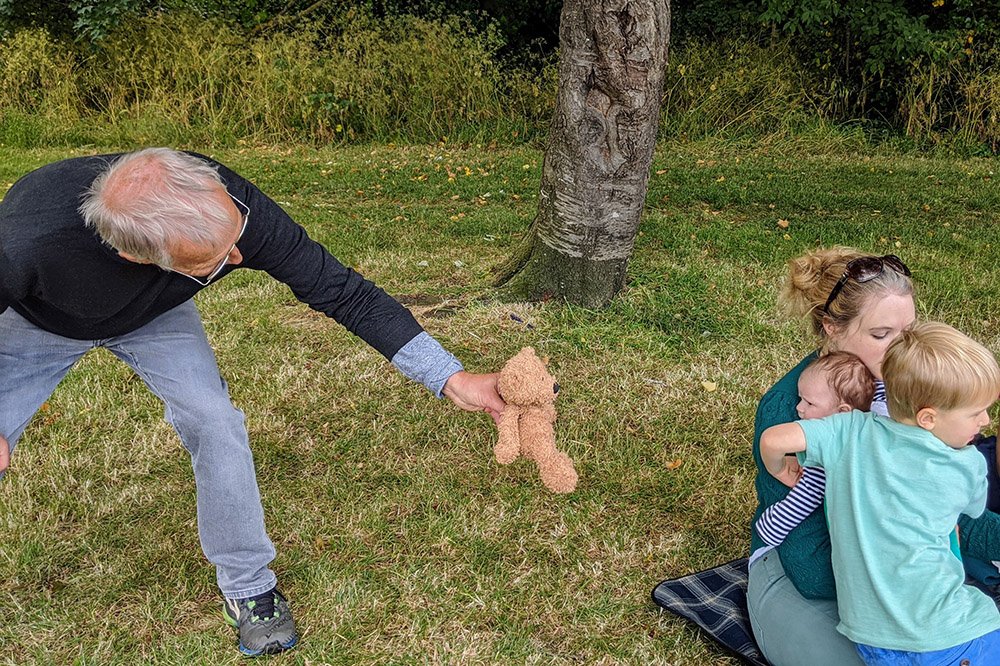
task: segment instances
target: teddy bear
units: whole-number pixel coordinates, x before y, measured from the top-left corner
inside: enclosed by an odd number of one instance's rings
[[[499,423],[499,438],[494,448],[495,457],[500,464],[510,464],[521,454],[537,463],[542,483],[554,493],[569,493],[575,489],[578,479],[572,459],[555,447],[554,423],[556,418],[554,403],[559,387],[533,348],[526,347],[508,361],[500,372],[498,389],[506,404]]]

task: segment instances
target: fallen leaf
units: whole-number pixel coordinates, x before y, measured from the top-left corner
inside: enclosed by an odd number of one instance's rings
[[[782,229],[787,229],[789,226],[789,221],[785,219],[779,219],[777,222],[777,226]]]
[[[717,382],[703,381],[702,380],[701,384],[705,391],[712,392],[716,391],[717,387]]]
[[[665,465],[666,469],[671,471],[677,469],[682,465],[683,461],[680,459],[674,459],[676,460],[668,461]]]

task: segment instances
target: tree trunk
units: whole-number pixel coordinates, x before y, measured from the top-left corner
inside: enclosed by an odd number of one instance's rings
[[[657,131],[663,83],[666,69],[670,18],[669,0],[565,0],[560,19],[559,93],[544,162],[537,215],[520,247],[497,271],[497,286],[509,283],[514,293],[530,299],[559,298],[588,307],[605,307],[624,285],[626,264],[632,252],[644,202]]]

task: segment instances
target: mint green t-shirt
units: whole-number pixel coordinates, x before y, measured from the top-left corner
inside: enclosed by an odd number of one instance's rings
[[[806,451],[798,455],[801,464],[823,467],[826,471],[826,496],[840,623],[837,630],[854,642],[882,648],[920,652],[947,649],[1000,629],[1000,613],[993,601],[982,592],[964,584],[964,567],[951,551],[948,540],[961,513],[977,518],[985,509],[987,487],[985,458],[972,446],[953,450],[926,430],[856,411],[822,419],[798,421],[806,437]]]

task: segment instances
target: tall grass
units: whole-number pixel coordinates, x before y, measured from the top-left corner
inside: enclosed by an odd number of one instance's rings
[[[90,52],[53,41],[40,31],[20,32],[3,44],[0,53],[0,128],[6,142],[23,145],[83,141],[98,143],[201,142],[226,145],[243,139],[316,143],[402,140],[421,143],[450,139],[513,140],[529,135],[551,115],[552,94],[542,94],[545,74],[502,68],[497,34],[469,32],[457,19],[431,21],[406,16],[377,20],[361,12],[346,14],[337,25],[311,25],[289,32],[251,38],[224,22],[183,14],[158,14],[123,26]]]
[[[953,61],[943,65],[915,65],[907,81],[900,109],[900,116],[908,135],[936,143],[949,138],[968,145],[980,145],[995,153],[1000,147],[1000,48],[994,47],[976,52],[966,61]]]
[[[814,100],[817,96],[817,85],[797,62],[791,50],[781,43],[769,48],[752,41],[727,40],[720,42],[699,42],[688,44],[671,54],[663,99],[661,133],[666,136],[694,138],[721,134],[727,136],[752,134],[759,137],[778,133],[785,134],[823,116]]]
[[[378,18],[356,9],[335,18],[265,35],[251,35],[227,22],[181,13],[159,13],[124,25],[94,46],[58,42],[40,30],[20,31],[0,42],[0,143],[19,146],[62,145],[210,144],[218,145],[294,143],[298,144],[474,142],[512,144],[544,136],[553,112],[557,81],[554,61],[515,65],[503,56],[505,45],[495,29],[473,30],[458,17],[430,20],[407,16]],[[845,123],[850,91],[815,64],[803,64],[788,43],[764,37],[686,43],[671,53],[663,99],[661,137],[691,140],[711,136],[760,142],[780,137],[836,146],[866,138],[855,123]],[[918,144],[957,143],[977,151],[1000,148],[1000,51],[995,48],[947,65],[916,66],[904,83],[897,117],[889,120]]]

